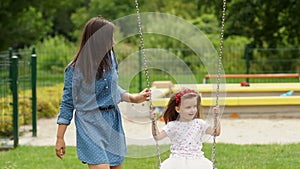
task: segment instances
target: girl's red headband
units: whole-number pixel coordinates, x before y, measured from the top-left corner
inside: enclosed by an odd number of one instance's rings
[[[188,93],[196,93],[196,91],[194,90],[188,89],[186,89],[176,94],[176,99],[175,100],[176,104],[178,104],[182,96]]]

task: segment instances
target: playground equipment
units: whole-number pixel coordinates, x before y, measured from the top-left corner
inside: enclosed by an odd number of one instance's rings
[[[289,78],[294,79],[296,78],[300,83],[300,74],[296,73],[289,73],[285,74],[281,73],[282,74],[227,74],[222,76],[222,77],[227,79],[231,78],[238,79],[246,79],[247,82],[249,82],[249,79],[260,78],[273,78],[271,79],[280,78]],[[203,79],[203,84],[204,84],[210,79],[214,78],[218,78],[218,76],[216,75],[205,75],[205,77]]]
[[[284,117],[288,118],[293,117],[300,118],[300,83],[254,83],[248,87],[242,87],[238,84],[227,84],[225,92],[227,96],[224,103],[226,108],[223,113],[223,117],[228,118],[234,117],[253,118],[258,118],[262,117],[265,118]],[[168,101],[168,95],[174,91],[180,86],[181,87],[183,86],[188,88],[192,84],[178,84],[172,85],[172,88],[166,87],[157,87],[158,82],[153,82],[152,93],[154,94],[152,101],[153,106],[161,107],[165,107]],[[207,112],[210,106],[215,105],[212,98],[213,92],[211,84],[196,84],[198,91],[202,97],[202,101],[201,106],[203,112]],[[284,97],[280,95],[289,91],[294,91],[292,95]]]
[[[216,64],[218,68],[217,74],[217,86],[215,96],[216,94],[216,98],[214,106],[218,107],[219,105],[220,84],[220,78],[222,66],[223,43],[224,33],[225,18],[226,6],[226,0],[222,0],[222,11],[221,28],[220,39],[219,50],[218,61]],[[147,87],[150,88],[149,71],[148,73],[147,59],[145,54],[144,43],[142,28],[142,24],[140,15],[139,6],[138,0],[135,0],[136,5],[136,9],[138,28],[140,40],[140,43],[142,55],[144,59],[144,69],[147,83]],[[218,119],[217,115],[214,115],[213,119],[214,127],[213,141],[212,152],[212,159],[211,159],[213,166],[214,169],[215,167],[215,163],[216,143],[216,139],[217,123]],[[156,144],[157,153],[158,159],[158,168],[162,167],[161,166],[161,162],[159,146],[157,140],[155,140]],[[150,98],[149,102],[150,104],[149,109],[151,112],[152,108],[152,101]],[[155,125],[156,121],[154,119],[151,123]],[[153,132],[156,133],[156,131]]]

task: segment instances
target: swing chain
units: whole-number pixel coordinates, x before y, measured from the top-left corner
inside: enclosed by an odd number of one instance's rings
[[[223,46],[224,38],[224,29],[225,23],[226,5],[226,0],[223,0],[222,17],[221,24],[221,28],[219,48],[218,66],[217,86],[216,93],[216,104],[217,108],[219,106],[219,102],[220,86],[220,78],[222,63]],[[216,134],[218,122],[218,118],[216,114],[214,114],[214,131],[213,138],[212,155],[212,160],[213,168],[215,168],[215,163],[216,145]]]
[[[148,69],[147,60],[145,52],[144,41],[142,28],[142,24],[140,15],[139,6],[138,0],[135,0],[136,6],[136,10],[138,26],[139,37],[140,39],[140,45],[142,54],[144,61],[144,68],[146,79],[147,85],[146,83],[148,89],[149,88],[150,88],[149,72]]]
[[[140,14],[139,5],[138,0],[135,0],[136,8],[136,12],[138,25],[138,29],[140,40],[140,46],[144,62],[144,70],[146,78],[147,86],[147,88],[150,88],[150,81],[148,68],[146,55],[145,52],[144,42],[142,28],[142,24]],[[157,140],[155,139],[157,153],[158,161],[158,168],[162,167],[161,166],[161,161],[159,145]],[[149,100],[150,105],[149,110],[152,111],[152,105],[151,96]],[[156,120],[152,120],[152,125],[156,125]],[[154,133],[156,133],[156,129],[154,127]]]
[[[223,46],[224,38],[224,28],[225,22],[226,4],[226,0],[223,0],[222,20],[221,21],[221,34],[219,48],[218,70],[217,82],[216,97],[216,106],[219,106],[219,102],[220,84],[220,78],[222,63]],[[145,53],[144,42],[142,30],[142,26],[139,8],[138,0],[135,0],[136,6],[136,12],[137,16],[138,28],[140,40],[141,49],[144,60],[144,68],[146,79],[148,89],[149,87],[150,89],[149,70],[148,72],[147,59]],[[215,168],[215,164],[216,144],[216,140],[217,120],[217,116],[215,116],[214,119],[214,130],[213,139],[212,156],[212,160],[213,168]],[[156,141],[156,145],[158,160],[158,166],[160,169],[161,163],[160,153],[159,146],[157,140],[154,141]],[[152,110],[151,97],[149,101],[150,103],[150,110]],[[153,123],[157,122],[155,120],[151,122]]]

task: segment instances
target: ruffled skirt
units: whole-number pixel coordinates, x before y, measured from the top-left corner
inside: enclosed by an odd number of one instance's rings
[[[178,158],[169,158],[164,161],[161,165],[161,168],[159,169],[213,169],[213,166],[211,161],[204,157],[203,158],[197,159]]]

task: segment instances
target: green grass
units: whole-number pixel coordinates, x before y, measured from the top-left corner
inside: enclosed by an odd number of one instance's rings
[[[217,143],[216,160],[216,167],[219,169],[300,169],[300,143],[283,145],[276,144],[266,145],[243,145],[225,144]],[[63,169],[83,169],[88,167],[81,163],[77,158],[75,147],[67,147],[67,154],[62,161],[55,156],[54,147],[48,146],[36,147],[38,146],[21,146],[17,148],[9,151],[4,151],[0,152],[0,169],[36,169],[34,168],[50,169],[58,168]],[[144,158],[142,153],[140,158],[131,158],[127,157],[124,162],[123,169],[157,169],[157,158],[156,156]],[[129,151],[131,150],[135,151],[141,149],[145,152],[148,151],[153,151],[154,146],[147,147],[133,146],[129,146]],[[210,159],[211,153],[211,144],[205,143],[203,150],[208,158]],[[164,160],[169,156],[169,152],[161,154],[162,160]]]

